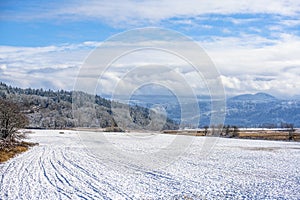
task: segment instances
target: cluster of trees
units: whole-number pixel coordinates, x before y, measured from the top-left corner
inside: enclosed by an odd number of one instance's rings
[[[225,125],[219,124],[221,125],[211,125],[210,127],[206,125],[206,126],[203,127],[206,135],[211,135],[227,137],[237,137],[238,135],[239,130],[238,126],[234,125]]]
[[[57,129],[75,127],[98,127],[96,128],[115,127],[119,126],[113,119],[117,117],[121,118],[129,116],[113,116],[113,113],[111,109],[112,102],[97,95],[92,95],[81,92],[73,92],[61,90],[57,91],[38,89],[22,89],[9,86],[3,83],[0,83],[0,99],[5,99],[11,102],[15,102],[23,113],[28,117],[29,124],[28,127],[33,128],[46,128]],[[130,116],[133,122],[127,126],[133,129],[135,125],[140,125],[149,124],[150,118],[149,109],[138,106],[130,106]],[[164,129],[175,129],[179,126],[170,119],[167,119]],[[114,104],[121,109],[128,109],[128,106],[120,103],[114,102]]]
[[[236,137],[238,136],[239,128],[237,126],[233,125],[224,125],[223,128],[223,132],[222,130],[221,136],[230,137]]]

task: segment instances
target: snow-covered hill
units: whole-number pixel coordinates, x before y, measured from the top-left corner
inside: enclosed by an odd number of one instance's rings
[[[64,134],[59,134],[59,131],[36,131],[28,137],[33,141],[41,144],[5,163],[0,165],[0,199],[131,199],[272,199],[299,199],[300,195],[299,185],[300,175],[300,143],[291,142],[257,141],[218,138],[215,144],[207,156],[203,157],[200,151],[207,137],[200,137],[180,136],[192,138],[193,142],[179,158],[173,160],[168,166],[158,169],[139,165],[123,159],[118,159],[107,152],[102,154],[93,154],[83,143],[78,133],[73,131],[64,131]],[[142,138],[118,133],[104,133],[107,140],[93,143],[99,146],[116,146],[121,152],[141,154],[146,156],[150,146],[154,144],[153,148],[165,146],[177,136],[170,135],[148,135]]]

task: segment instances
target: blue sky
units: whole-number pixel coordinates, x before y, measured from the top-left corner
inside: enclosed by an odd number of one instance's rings
[[[2,0],[0,4],[0,80],[15,86],[24,87],[62,89],[72,89],[76,74],[89,53],[103,41],[115,34],[135,28],[150,27],[158,27],[171,29],[182,33],[191,38],[204,48],[220,72],[227,95],[233,95],[245,93],[266,92],[284,98],[299,95],[300,81],[300,21],[300,1],[282,0],[249,1],[245,0],[236,1],[232,0],[224,1],[198,1],[194,0],[182,1],[163,0],[159,1],[128,0],[104,1],[79,1],[75,0],[61,1],[10,1]]]

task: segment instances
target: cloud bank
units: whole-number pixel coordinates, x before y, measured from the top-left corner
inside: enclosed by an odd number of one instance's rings
[[[261,45],[266,42],[259,37],[233,38],[216,38],[209,42],[198,41],[199,45],[203,47],[221,73],[220,77],[229,96],[245,93],[267,92],[280,97],[289,98],[298,94],[297,88],[300,88],[300,58],[297,53],[300,52],[300,38],[290,35],[283,35],[281,40],[268,41],[271,45]],[[8,82],[21,87],[42,87],[58,89],[72,89],[79,70],[88,55],[99,42],[87,42],[76,45],[72,44],[60,46],[34,47],[14,47],[0,46],[1,80],[7,80]],[[144,66],[149,66],[153,61],[162,65],[171,67],[176,71],[184,76],[191,86],[200,94],[204,87],[205,83],[201,84],[192,70],[185,68],[186,63],[179,59],[176,59],[161,52],[151,52],[147,51],[139,54],[127,56],[114,63],[114,67],[108,70],[101,81],[102,93],[108,93],[112,88],[116,82],[120,81],[125,74],[133,67]],[[86,78],[99,78],[91,71]],[[132,82],[128,83],[128,87],[134,87],[134,79]],[[152,75],[158,76],[162,76],[163,72]],[[143,77],[136,76],[137,80]]]
[[[165,27],[179,31],[191,37],[203,47],[221,73],[220,77],[229,96],[245,93],[267,92],[282,98],[290,98],[299,94],[300,82],[300,24],[300,2],[292,0],[268,0],[262,1],[256,0],[250,1],[246,0],[208,1],[189,0],[185,1],[160,0],[145,1],[127,0],[105,1],[82,1],[76,0],[54,1],[50,3],[41,3],[34,0],[29,2],[9,1],[1,2],[0,21],[5,22],[32,23],[36,25],[40,23],[47,25],[52,24],[67,26],[71,23],[84,22],[88,23],[96,21],[108,25],[108,31],[125,30],[136,27],[151,26]],[[78,43],[69,40],[64,44],[55,44],[38,47],[5,46],[0,44],[0,79],[15,86],[26,87],[64,89],[72,89],[78,72],[88,54],[102,41],[87,41]],[[111,89],[112,83],[120,80],[123,74],[133,66],[151,65],[151,54],[148,59],[138,60],[132,57],[115,64],[119,66],[107,73],[101,87]],[[199,94],[202,90],[202,86],[197,81],[192,71],[182,70],[182,63],[166,59],[165,55],[154,54],[156,61],[161,60],[163,65],[177,67],[195,89]],[[73,34],[80,34],[80,31]]]

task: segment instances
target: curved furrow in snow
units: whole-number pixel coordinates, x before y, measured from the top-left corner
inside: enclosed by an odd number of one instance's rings
[[[13,167],[15,163],[16,162],[10,161],[8,161],[10,162],[6,164],[8,165],[0,164],[1,179],[0,182],[0,191],[2,191],[1,194],[4,190],[5,192],[5,188],[9,188],[3,183],[7,182],[4,180],[9,177],[6,175],[9,174],[10,169],[13,168]]]
[[[39,160],[39,166],[42,173],[41,180],[45,180],[44,181],[48,186],[49,190],[51,190],[52,191],[54,196],[61,199],[71,199],[71,196],[63,190],[65,189],[61,187],[56,184],[55,170],[54,173],[52,169],[50,166],[51,166],[50,162],[51,150],[52,149],[48,148],[44,150],[43,155]]]
[[[115,187],[121,188],[122,191],[129,191],[133,189],[132,186],[133,185],[135,189],[143,191],[152,190],[152,192],[163,195],[166,191],[167,188],[171,193],[180,189],[182,180],[176,179],[169,174],[164,171],[153,170],[153,169],[141,167],[136,164],[122,158],[116,156],[102,155],[92,153],[87,149],[87,154],[84,159],[88,162],[85,163],[94,163],[93,165],[87,166],[91,171],[96,172],[111,172],[109,173],[103,173],[99,175],[106,180],[110,180],[105,184],[112,185]],[[74,158],[70,157],[65,159],[73,163],[79,163]],[[134,184],[126,184],[130,179]],[[135,198],[133,194],[129,193],[130,198]],[[101,170],[99,169],[99,165],[101,165]],[[148,184],[151,183],[151,186]],[[113,176],[109,175],[113,174]]]
[[[74,173],[70,173],[70,171],[66,171],[67,167],[63,168],[59,163],[65,162],[61,156],[56,156],[57,152],[58,154],[65,149],[61,147],[57,147],[51,151],[51,155],[48,156],[48,159],[45,158],[43,168],[45,168],[48,170],[42,170],[45,172],[45,176],[50,184],[52,184],[59,192],[63,194],[67,197],[71,199],[77,198],[82,199],[110,199],[104,195],[106,194],[100,192],[95,186],[91,184],[87,184],[87,177],[83,174],[77,169],[73,169]]]
[[[26,157],[26,162],[23,162],[22,169],[23,170],[18,170],[18,175],[19,181],[18,179],[19,185],[19,189],[17,194],[16,197],[20,197],[24,199],[29,199],[33,197],[33,196],[37,196],[36,192],[38,192],[37,187],[43,187],[38,185],[42,185],[40,181],[39,172],[39,167],[38,162],[39,164],[39,160],[43,155],[43,149],[38,147],[34,147],[34,149],[29,150],[28,153],[31,156]],[[35,153],[36,154],[31,154],[30,151],[34,151]],[[26,193],[23,193],[25,189]],[[21,161],[20,164],[22,163]]]
[[[89,158],[85,151],[76,152],[69,149],[68,151],[61,151],[64,162],[58,162],[69,173],[73,175],[76,171],[75,176],[78,176],[78,179],[85,182],[88,186],[96,187],[97,188],[96,192],[98,192],[101,187],[103,197],[108,197],[105,195],[108,195],[114,199],[125,198],[130,200],[130,196],[123,192],[121,187],[120,189],[118,185],[113,185],[109,182],[113,177],[108,178],[104,173],[109,169],[102,163],[97,162],[97,160]],[[117,184],[119,180],[115,180]],[[79,178],[79,175],[84,176]]]
[[[74,168],[65,161],[62,155],[65,149],[64,148],[60,148],[60,149],[53,153],[55,162],[51,162],[52,167],[56,170],[56,175],[61,184],[65,185],[69,187],[68,191],[77,194],[75,195],[86,196],[92,199],[110,199],[106,196],[105,189],[100,187],[100,185],[93,184],[91,179],[88,177],[77,168]]]
[[[28,175],[32,173],[31,169],[32,165],[36,159],[35,154],[32,154],[28,151],[24,153],[19,155],[15,158],[7,162],[9,162],[9,163],[3,171],[2,173],[2,177],[1,181],[5,187],[1,185],[1,195],[5,196],[8,198],[15,196],[16,197],[23,197],[27,195],[21,192],[16,192],[12,191],[12,188],[17,191],[20,191],[20,188],[25,188],[23,189],[29,190],[30,185],[27,184],[28,176]],[[31,150],[35,151],[38,147],[35,147]]]

